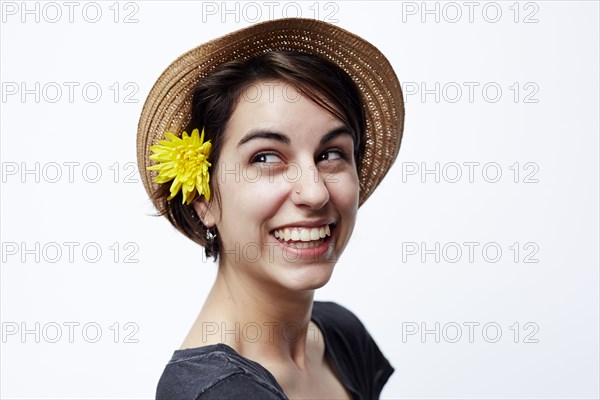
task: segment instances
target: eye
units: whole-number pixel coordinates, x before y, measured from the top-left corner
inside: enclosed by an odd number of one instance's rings
[[[282,161],[280,157],[276,154],[272,153],[260,153],[258,154],[257,154],[252,158],[251,163],[277,163]]]
[[[338,150],[329,150],[319,155],[318,160],[319,161],[330,161],[338,159],[345,159],[345,155],[342,151]]]

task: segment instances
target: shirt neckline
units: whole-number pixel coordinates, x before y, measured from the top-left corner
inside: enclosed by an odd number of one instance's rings
[[[192,353],[200,351],[204,354],[209,354],[212,352],[221,351],[227,353],[253,365],[266,374],[273,381],[271,382],[287,399],[287,396],[271,372],[260,363],[243,356],[230,346],[224,343],[219,343],[192,348],[180,349],[175,350],[171,362],[181,361],[188,357],[185,353]],[[311,317],[311,321],[317,325],[322,334],[324,342],[324,356],[329,357],[333,364],[335,376],[339,379],[343,387],[350,393],[353,398],[358,398],[358,393],[340,366],[339,361],[335,354],[330,351],[328,330],[324,328],[323,321],[320,320],[320,315],[315,315],[316,306],[321,302],[314,301]]]

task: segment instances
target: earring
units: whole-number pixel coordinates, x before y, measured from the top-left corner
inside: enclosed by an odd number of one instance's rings
[[[212,228],[207,228],[205,236],[206,240],[210,243],[213,244],[217,236],[215,228],[214,227]]]

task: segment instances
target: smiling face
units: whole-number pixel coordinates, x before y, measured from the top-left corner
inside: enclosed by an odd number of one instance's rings
[[[352,137],[349,128],[341,120],[282,81],[262,81],[249,86],[242,94],[225,129],[222,151],[210,177],[220,194],[220,204],[214,201],[208,206],[199,200],[194,205],[206,226],[216,226],[221,243],[221,266],[243,279],[250,279],[263,285],[301,291],[321,287],[329,280],[335,264],[350,238],[354,225],[359,202],[359,185]]]

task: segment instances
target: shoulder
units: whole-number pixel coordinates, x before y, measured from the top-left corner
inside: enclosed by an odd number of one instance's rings
[[[231,349],[223,344],[183,350],[177,350],[165,368],[158,383],[156,395],[157,400],[166,399],[173,400],[204,399],[202,400],[245,397],[249,394],[250,398],[283,399],[283,394],[271,375],[259,365],[238,355]]]
[[[313,311],[312,318],[319,326],[323,330],[331,331],[332,330],[342,333],[344,332],[356,335],[357,333],[368,334],[363,324],[355,314],[346,308],[336,303],[332,302],[315,301],[313,304]]]
[[[313,307],[313,320],[320,328],[325,339],[325,347],[340,371],[359,398],[379,398],[382,389],[394,370],[373,339],[363,324],[355,314],[341,305],[330,302],[314,302]]]

